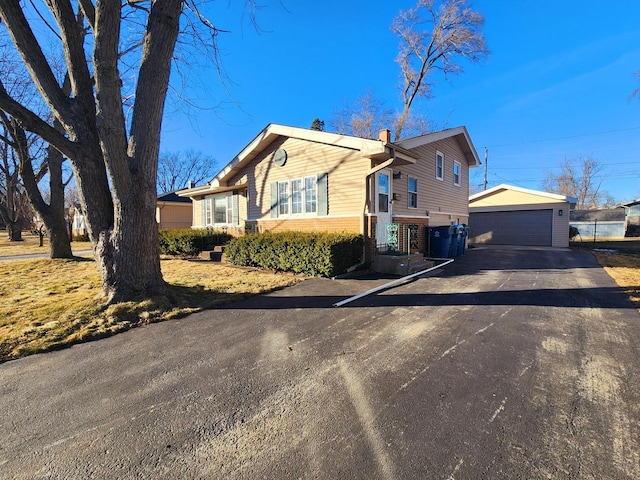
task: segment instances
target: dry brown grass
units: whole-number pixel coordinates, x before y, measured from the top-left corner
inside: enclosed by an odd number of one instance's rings
[[[162,270],[169,287],[168,297],[141,300],[104,308],[97,298],[101,292],[100,281],[93,259],[62,260],[34,259],[30,260],[0,261],[0,299],[0,362],[30,354],[49,350],[110,335],[139,325],[183,316],[251,295],[274,290],[300,281],[304,277],[217,264],[199,260],[162,259]]]
[[[47,255],[49,252],[49,245],[48,238],[44,236],[42,248],[39,245],[39,237],[28,232],[23,232],[23,242],[9,242],[6,232],[2,231],[0,234],[0,257],[29,254],[37,254],[39,253]],[[90,242],[72,242],[72,251],[75,252],[89,250],[92,248]]]
[[[640,311],[640,254],[630,253],[612,253],[593,251],[594,254],[600,264],[616,283],[616,284],[622,288],[639,311]]]

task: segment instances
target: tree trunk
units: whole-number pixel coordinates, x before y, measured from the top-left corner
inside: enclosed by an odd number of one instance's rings
[[[38,186],[38,179],[34,172],[25,131],[15,124],[13,136],[16,142],[16,150],[18,154],[20,175],[31,204],[42,220],[48,233],[49,241],[50,258],[73,258],[65,214],[64,189],[62,166],[64,159],[61,153],[51,146],[47,150],[46,160],[49,177],[50,200],[48,205],[44,200]]]
[[[11,242],[16,242],[23,241],[21,228],[20,227],[19,222],[7,222],[7,228],[9,240]]]
[[[54,224],[53,224],[47,229],[49,238],[49,246],[50,258],[54,259],[59,258],[73,258],[73,254],[71,248],[70,237],[66,227],[66,222],[63,217],[60,223],[57,218]]]
[[[156,196],[142,198],[144,193],[131,196],[126,202],[116,206],[115,225],[113,231],[103,231],[97,243],[95,256],[103,281],[103,293],[108,304],[144,297],[152,297],[166,294],[166,286],[161,274],[158,239],[158,227],[155,220]]]

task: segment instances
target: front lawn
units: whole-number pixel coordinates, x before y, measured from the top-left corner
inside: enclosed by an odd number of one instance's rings
[[[169,285],[169,297],[120,304],[107,308],[102,307],[97,297],[101,290],[100,280],[93,260],[85,258],[72,260],[55,260],[43,259],[8,261],[0,261],[0,339],[0,362],[19,357],[103,337],[141,325],[183,316],[251,295],[267,292],[301,281],[304,277],[286,274],[278,274],[253,268],[246,268],[223,265],[201,260],[163,259],[161,263],[164,277]]]

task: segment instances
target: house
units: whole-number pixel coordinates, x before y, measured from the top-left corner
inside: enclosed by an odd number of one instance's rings
[[[599,237],[614,238],[623,238],[625,235],[625,210],[623,206],[612,208],[603,208],[584,210],[572,210],[570,213],[570,226],[577,229],[581,238],[585,240]]]
[[[178,196],[174,191],[158,195],[156,209],[156,220],[159,229],[190,228],[192,224],[193,211],[191,199]],[[72,236],[75,237],[88,234],[85,218],[82,212],[80,204],[76,204],[73,208],[73,217],[71,223],[71,228]]]
[[[176,192],[193,200],[193,228],[208,228],[223,229],[234,235],[256,232],[292,230],[360,233],[365,237],[368,255],[378,250],[425,252],[425,225],[437,226],[468,222],[469,169],[480,164],[479,158],[465,127],[453,128],[397,142],[391,142],[389,130],[382,130],[377,141],[327,132],[269,124],[206,185]]]
[[[156,208],[156,220],[160,229],[191,228],[193,217],[192,199],[179,196],[174,192],[165,193],[158,196]]]
[[[636,199],[636,200],[628,202],[622,204],[625,210],[625,237],[640,237],[640,199]]]
[[[569,243],[569,211],[578,201],[571,197],[503,184],[469,196],[469,242],[475,244],[523,245],[540,246],[567,247]]]

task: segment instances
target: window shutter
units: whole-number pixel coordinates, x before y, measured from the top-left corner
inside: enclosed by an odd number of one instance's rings
[[[233,195],[232,200],[232,209],[233,207],[232,213],[233,225],[239,225],[239,201],[240,195],[236,194]]]
[[[278,182],[272,182],[271,185],[270,197],[271,201],[270,210],[270,218],[278,218]]]
[[[202,197],[201,204],[201,225],[202,227],[206,227],[206,209],[207,197]]]
[[[328,173],[321,173],[317,175],[317,216],[328,216]]]

